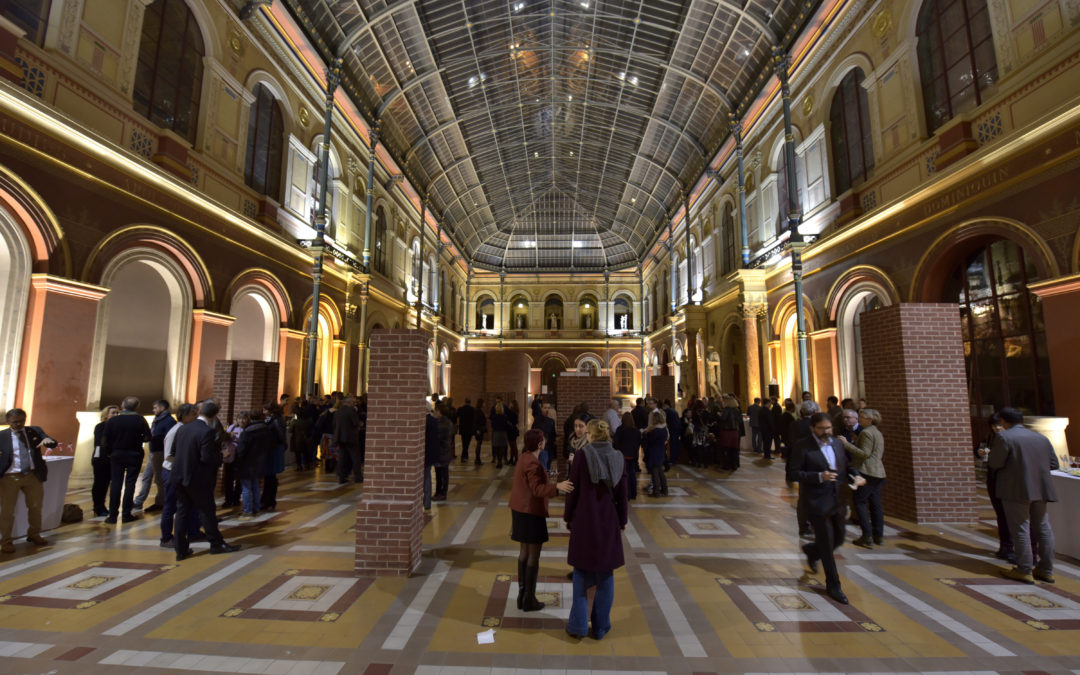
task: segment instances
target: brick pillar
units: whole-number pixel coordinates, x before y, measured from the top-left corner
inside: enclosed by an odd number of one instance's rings
[[[363,498],[357,507],[355,569],[357,575],[402,576],[410,574],[419,565],[422,539],[422,475],[424,455],[425,399],[428,394],[427,352],[430,335],[422,331],[403,329],[373,331],[370,341],[371,348],[364,488]]]
[[[676,399],[675,378],[671,375],[652,375],[650,383],[650,395],[654,397],[661,403],[666,399],[671,400],[674,406]]]
[[[916,522],[972,522],[977,517],[969,410],[958,306],[950,303],[903,303],[864,313],[861,319],[862,353],[868,401],[881,413],[885,450],[883,459],[887,476],[884,494],[885,513]]]

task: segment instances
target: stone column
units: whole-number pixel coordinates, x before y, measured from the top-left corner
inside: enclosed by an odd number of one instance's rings
[[[75,411],[83,410],[89,405],[97,407],[98,401],[87,401],[96,320],[100,301],[106,296],[108,289],[46,274],[33,274],[27,308],[19,377],[15,405],[27,411],[29,423],[43,427],[57,442],[76,443],[78,428]],[[83,463],[89,468],[88,456]],[[86,339],[71,339],[82,335]]]
[[[973,522],[977,517],[970,414],[960,321],[955,303],[902,303],[862,314],[861,333],[867,400],[882,414],[881,430],[887,448],[883,457],[888,483],[883,495],[886,514],[917,522]]]
[[[744,404],[752,403],[753,399],[761,396],[760,359],[760,351],[758,335],[758,318],[763,308],[757,304],[743,304],[741,308],[744,338],[746,373],[745,371],[746,396],[747,400]]]
[[[422,541],[422,474],[424,459],[425,397],[428,393],[427,346],[431,336],[427,332],[409,329],[375,331],[370,338],[371,351],[366,444],[366,478],[363,497],[357,508],[355,556],[355,571],[358,576],[407,576],[419,566]]]
[[[234,317],[216,313],[197,308],[193,313],[191,347],[191,357],[189,361],[186,389],[186,400],[200,401],[213,396],[215,361],[226,359],[229,332],[229,328],[235,321]]]

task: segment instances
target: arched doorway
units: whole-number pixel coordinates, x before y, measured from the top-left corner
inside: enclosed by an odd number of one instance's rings
[[[0,410],[7,410],[14,407],[19,373],[21,349],[26,317],[31,267],[31,256],[29,247],[17,223],[10,219],[5,211],[0,210]]]
[[[1054,405],[1040,298],[1028,291],[1028,285],[1040,277],[1032,256],[1015,242],[999,238],[974,244],[958,256],[951,275],[945,282],[942,294],[943,301],[959,303],[962,335],[974,432],[985,433],[985,417],[1004,406],[1014,407],[1029,415],[1054,415]]]
[[[104,271],[102,284],[110,289],[99,310],[99,315],[92,381],[100,386],[96,402],[115,404],[127,396],[136,396],[142,401],[142,412],[149,412],[153,402],[161,398],[174,402],[184,400],[190,348],[192,293],[188,280],[175,262],[160,252],[150,249],[132,249],[118,256]]]
[[[262,291],[255,287],[247,287],[239,291],[234,297],[230,311],[235,320],[230,329],[228,359],[239,360],[276,361],[279,343],[278,329],[280,324],[275,303]]]
[[[842,396],[856,400],[866,397],[865,380],[863,368],[861,329],[861,320],[864,313],[881,307],[887,304],[887,296],[868,286],[855,288],[845,299],[837,314],[838,346],[841,374]]]
[[[543,362],[541,369],[541,392],[545,394],[545,399],[554,406],[557,405],[557,389],[558,375],[566,370],[566,366],[559,358],[552,356]]]
[[[719,387],[723,393],[734,393],[740,401],[746,401],[746,393],[744,379],[745,344],[743,331],[737,324],[731,323],[724,332],[718,357],[727,367],[720,367]]]

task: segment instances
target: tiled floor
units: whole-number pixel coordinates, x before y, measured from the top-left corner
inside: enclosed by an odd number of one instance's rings
[[[544,548],[539,589],[548,608],[535,614],[515,609],[517,546],[508,539],[510,470],[455,465],[450,501],[438,504],[423,529],[425,552],[419,573],[408,579],[357,579],[352,574],[355,504],[362,490],[310,472],[283,474],[279,512],[246,523],[223,511],[223,532],[244,549],[229,556],[210,556],[200,544],[195,557],[176,564],[172,551],[158,548],[156,518],[113,527],[94,519],[47,533],[54,546],[37,551],[20,542],[18,554],[0,557],[0,673],[176,672],[421,674],[425,675],[618,673],[801,672],[1080,673],[1080,563],[1059,559],[1056,585],[1025,586],[999,578],[989,503],[980,495],[981,521],[970,526],[918,526],[890,519],[886,545],[869,551],[848,545],[840,550],[840,571],[851,606],[837,605],[823,593],[823,576],[806,573],[795,536],[794,495],[784,484],[782,466],[746,457],[737,474],[673,467],[671,497],[634,501],[625,539],[627,565],[616,573],[612,632],[601,641],[572,639],[563,632],[571,593],[564,554],[568,541],[559,499],[552,502],[551,540]],[[68,499],[89,509],[87,489],[72,489]],[[477,633],[494,629],[494,644],[477,644]]]

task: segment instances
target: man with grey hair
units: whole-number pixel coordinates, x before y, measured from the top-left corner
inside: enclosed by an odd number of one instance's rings
[[[614,433],[621,424],[621,401],[617,398],[612,398],[610,401],[610,405],[604,414],[604,419],[608,424],[613,437]]]
[[[103,445],[107,449],[111,463],[110,511],[104,523],[115,524],[119,518],[124,524],[138,519],[132,513],[136,484],[144,456],[143,445],[151,440],[151,431],[147,422],[138,412],[140,401],[137,397],[129,396],[122,401],[120,414],[106,421]]]
[[[1051,443],[1042,435],[1025,427],[1023,414],[1014,408],[1007,407],[1000,410],[999,415],[1003,429],[994,438],[988,459],[988,467],[996,470],[996,494],[1002,500],[1009,529],[1017,556],[1015,567],[1001,572],[1007,578],[1030,584],[1037,580],[1047,583],[1054,583],[1053,569],[1054,537],[1047,514],[1047,503],[1058,501],[1050,472],[1059,469],[1059,461]],[[1034,565],[1031,544],[1033,534],[1037,542],[1039,560]]]

